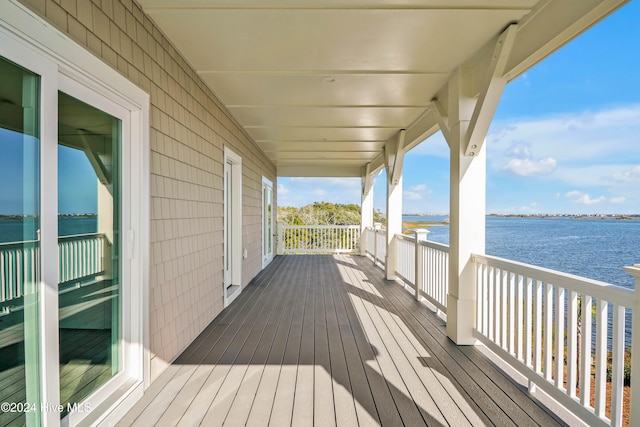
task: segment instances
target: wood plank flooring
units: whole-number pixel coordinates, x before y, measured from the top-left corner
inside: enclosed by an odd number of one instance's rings
[[[410,426],[445,426],[486,425],[509,426],[559,426],[562,422],[529,396],[526,390],[495,367],[482,352],[471,347],[459,348],[445,336],[444,322],[415,300],[399,285],[385,281],[382,272],[367,258],[344,255],[291,256],[279,256],[248,286],[231,306],[221,313],[152,385],[136,405],[119,423],[124,426],[192,426],[239,425],[262,426],[353,426],[357,425]]]
[[[111,330],[72,329],[60,329],[60,345],[62,349],[60,360],[60,397],[63,404],[70,402],[79,402],[111,378],[111,361],[108,354],[111,347]],[[18,342],[0,349],[0,402],[26,402],[26,376],[24,364],[24,342]],[[0,412],[0,426],[21,426],[25,424],[26,418],[24,414],[19,412]]]

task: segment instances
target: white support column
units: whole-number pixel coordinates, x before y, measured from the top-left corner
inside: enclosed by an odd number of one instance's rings
[[[398,181],[395,185],[387,181],[387,202],[386,206],[387,216],[386,241],[387,247],[385,262],[386,280],[396,280],[397,249],[396,251],[397,240],[395,236],[402,233],[402,175]]]
[[[420,241],[426,241],[429,230],[425,229],[415,229],[415,272],[414,276],[415,288],[415,299],[420,302],[421,298],[420,292],[423,287],[424,280],[423,271],[424,260],[420,248]]]
[[[518,27],[514,24],[508,27],[495,41],[489,52],[475,67],[459,68],[451,75],[447,84],[433,101],[433,111],[438,115],[438,123],[450,148],[450,248],[449,271],[449,293],[447,297],[447,335],[458,345],[472,345],[476,343],[474,336],[476,304],[476,275],[472,254],[485,252],[486,168],[486,156],[485,137],[507,80],[504,76],[504,71]]]
[[[369,163],[363,168],[361,202],[361,223],[360,246],[360,252],[361,256],[366,256],[367,244],[367,234],[366,229],[373,226],[373,178],[370,172],[370,165]]]
[[[397,257],[396,242],[396,234],[402,234],[402,171],[404,156],[404,144],[405,130],[400,130],[397,136],[386,142],[385,149],[385,163],[387,175],[387,198],[386,202],[387,220],[386,240],[387,248],[385,262],[386,280],[396,280],[396,261]]]
[[[476,281],[475,266],[471,257],[473,253],[485,254],[485,247],[486,149],[484,143],[474,157],[465,156],[459,140],[451,143],[450,180],[450,238],[449,293],[447,299],[447,335],[459,345],[469,345],[477,343],[473,333],[475,323],[476,301]]]
[[[475,326],[476,298],[476,289],[474,264],[471,257],[473,253],[483,254],[485,250],[485,209],[486,187],[486,149],[484,143],[478,145],[472,155],[466,155],[465,141],[471,117],[477,107],[475,98],[465,93],[465,76],[462,70],[457,70],[448,82],[446,98],[448,101],[446,111],[442,104],[437,103],[441,126],[450,148],[450,247],[449,270],[449,293],[447,297],[447,335],[458,345],[471,345],[477,343],[472,333]]]
[[[633,333],[632,337],[631,360],[631,384],[630,407],[630,416],[629,425],[639,425],[640,421],[640,337]],[[633,305],[632,310],[632,332],[640,331],[640,264],[635,264],[631,267],[625,267],[625,270],[635,278],[635,288]]]
[[[278,221],[277,224],[277,233],[278,237],[277,244],[277,255],[282,255],[284,252],[284,229],[283,231],[284,224],[282,221]]]

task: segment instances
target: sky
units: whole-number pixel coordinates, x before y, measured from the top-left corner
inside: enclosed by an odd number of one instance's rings
[[[36,170],[28,165],[36,164],[35,153],[38,151],[25,149],[26,141],[33,141],[32,137],[24,137],[19,133],[0,128],[0,146],[3,152],[0,161],[0,215],[32,215],[37,213],[37,189],[36,185],[38,178]],[[59,213],[65,214],[76,213],[97,213],[97,178],[88,159],[82,151],[59,145],[58,150],[58,174],[59,186],[61,190],[58,194],[58,205]]]
[[[486,139],[487,155],[487,213],[514,214],[592,214],[601,213],[640,214],[640,76],[640,0],[631,2],[508,84],[504,92]],[[449,150],[441,134],[437,133],[406,154],[403,172],[403,213],[449,213]],[[360,204],[360,178],[278,178],[278,205],[283,206],[300,206],[317,201]],[[374,181],[374,208],[385,212],[385,179],[384,172]]]

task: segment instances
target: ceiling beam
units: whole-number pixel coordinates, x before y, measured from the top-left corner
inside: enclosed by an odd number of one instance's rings
[[[512,49],[518,27],[517,24],[512,24],[501,34],[497,41],[491,57],[490,64],[486,72],[475,106],[474,110],[463,140],[465,155],[470,156],[474,156],[483,144],[490,125],[502,95],[504,88],[507,84],[507,80],[504,76],[504,70],[508,59]]]
[[[404,158],[404,143],[406,131],[405,129],[401,129],[394,138],[390,139],[385,146],[384,153],[385,151],[385,165],[387,172],[387,177],[391,185],[397,185],[401,177]]]
[[[277,168],[277,176],[282,177],[362,177],[362,165],[345,166],[335,165],[330,167],[326,165],[311,165],[295,166],[279,165]]]
[[[363,166],[362,169],[362,195],[365,196],[370,193],[372,186],[373,182],[373,178],[370,169],[370,162]]]
[[[614,11],[631,0],[564,0],[562,1],[548,1],[540,2],[532,12],[519,23],[520,28],[514,43],[513,53],[510,57],[505,68],[505,76],[510,81],[517,77],[580,34]]]

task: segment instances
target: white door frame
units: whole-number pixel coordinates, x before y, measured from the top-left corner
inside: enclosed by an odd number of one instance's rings
[[[274,254],[274,240],[275,232],[273,201],[274,197],[273,188],[273,182],[264,176],[262,178],[262,268],[264,268],[272,261]],[[268,206],[265,192],[268,188],[269,192],[271,211],[270,215],[268,215]]]
[[[130,168],[123,167],[123,178],[122,209],[128,219],[122,223],[121,249],[123,270],[130,277],[122,279],[122,311],[124,315],[120,339],[122,344],[122,371],[85,400],[93,410],[86,412],[73,412],[61,420],[59,412],[53,410],[42,413],[41,424],[45,426],[74,425],[81,423],[114,423],[142,396],[143,389],[150,384],[150,364],[148,323],[149,235],[149,95],[60,31],[16,1],[0,2],[0,55],[41,76],[40,98],[41,158],[48,160],[41,162],[41,227],[40,340],[40,383],[41,401],[50,405],[59,404],[58,310],[57,198],[57,92],[61,90],[124,119],[123,126],[123,158],[128,157]],[[124,148],[125,139],[131,143]],[[56,191],[46,191],[52,186]]]
[[[225,145],[224,150],[224,204],[223,208],[224,216],[223,276],[223,284],[224,306],[227,307],[240,293],[242,289],[242,214],[242,158]]]

